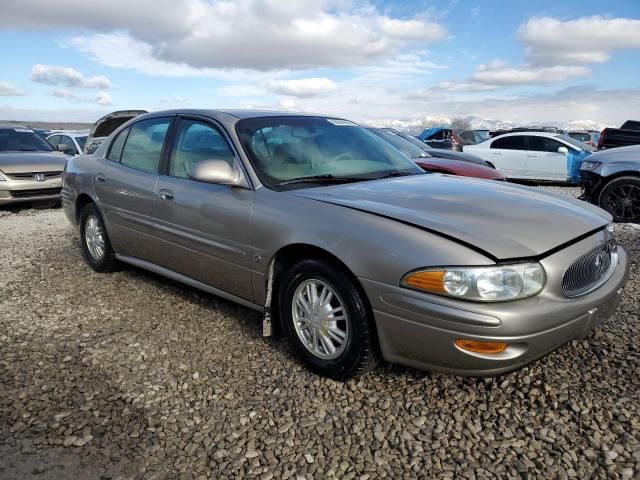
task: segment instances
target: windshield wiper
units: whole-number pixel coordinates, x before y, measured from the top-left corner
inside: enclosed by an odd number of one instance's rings
[[[397,177],[410,176],[422,174],[419,172],[405,172],[395,171],[390,173],[376,178],[377,179],[381,179]]]
[[[278,183],[278,185],[287,185],[299,183],[334,183],[332,182],[341,183],[362,181],[365,179],[356,177],[335,176],[331,174],[320,174],[322,175],[305,176],[296,178]]]

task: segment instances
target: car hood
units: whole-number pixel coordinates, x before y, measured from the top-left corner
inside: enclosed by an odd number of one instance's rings
[[[42,152],[38,153],[32,152],[0,152],[0,171],[9,174],[17,173],[62,171],[68,159],[68,157],[60,153],[53,152],[49,153]]]
[[[430,149],[427,153],[432,156],[438,158],[442,158],[454,160],[463,161],[484,165],[488,165],[486,161],[474,155],[466,153],[449,150]]]
[[[434,232],[480,251],[494,260],[541,257],[546,253],[577,238],[606,226],[611,218],[606,212],[585,202],[533,188],[501,182],[434,174],[405,177],[288,191],[293,195],[355,209],[395,220]]]
[[[640,145],[633,145],[631,146],[621,147],[597,151],[592,153],[589,158],[588,161],[611,162],[622,162],[629,161],[640,162]]]

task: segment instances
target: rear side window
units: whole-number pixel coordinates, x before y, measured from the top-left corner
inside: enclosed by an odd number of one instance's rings
[[[137,122],[130,127],[130,133],[126,140],[120,159],[120,163],[136,169],[152,173],[157,173],[165,137],[169,126],[171,122],[171,118],[163,117],[165,118],[154,118]]]
[[[539,136],[530,136],[528,140],[529,142],[528,150],[532,151],[549,152],[553,152],[557,154],[558,148],[565,146],[559,142],[553,139],[545,137]]]
[[[112,161],[119,162],[126,138],[130,129],[129,127],[118,134],[112,143],[108,154],[107,159]]]
[[[491,143],[490,148],[495,149],[521,150],[526,150],[525,141],[525,136],[506,136],[497,139]]]

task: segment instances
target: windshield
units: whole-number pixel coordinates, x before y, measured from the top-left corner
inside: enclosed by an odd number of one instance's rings
[[[44,151],[48,152],[53,151],[53,147],[43,138],[32,130],[27,128],[6,128],[0,129],[0,151]]]
[[[251,159],[257,174],[266,186],[277,189],[282,188],[284,183],[299,179],[311,177],[335,177],[335,179],[370,180],[394,174],[422,174],[422,170],[396,149],[369,131],[349,121],[318,117],[304,117],[286,116],[284,117],[266,117],[241,120],[237,126],[237,132],[244,147]]]
[[[369,130],[399,150],[409,158],[422,158],[427,156],[423,149],[409,141],[390,131],[373,128]]]
[[[566,135],[556,135],[556,138],[558,138],[574,146],[575,147],[585,151],[591,152],[596,150],[595,148],[589,145]]]

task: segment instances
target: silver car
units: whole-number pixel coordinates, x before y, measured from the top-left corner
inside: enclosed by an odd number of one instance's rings
[[[607,212],[583,202],[521,186],[483,180],[424,173],[396,149],[365,129],[345,119],[258,111],[179,110],[142,115],[117,129],[94,153],[70,159],[63,180],[62,202],[69,221],[78,226],[85,258],[94,271],[111,271],[119,261],[141,267],[264,312],[263,329],[266,336],[277,330],[285,334],[297,355],[316,373],[343,380],[371,368],[378,358],[415,367],[474,376],[495,375],[516,369],[585,334],[614,311],[628,274],[627,253],[615,243]]]

